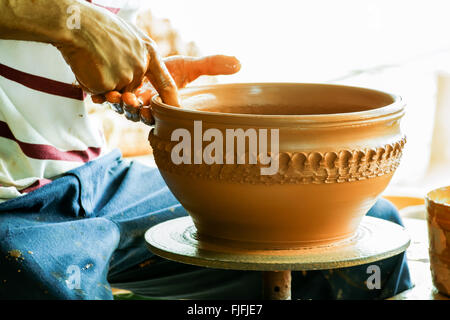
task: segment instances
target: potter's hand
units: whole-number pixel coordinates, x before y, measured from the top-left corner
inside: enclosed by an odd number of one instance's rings
[[[133,91],[141,84],[145,75],[160,95],[163,101],[171,104],[178,105],[178,98],[176,86],[158,52],[155,42],[137,28],[130,25],[112,13],[97,7],[91,6],[85,9],[89,12],[83,15],[83,27],[74,33],[74,38],[72,42],[65,44],[61,44],[57,46],[72,69],[79,83],[85,91],[94,94],[102,94],[113,90],[118,91]]]
[[[164,61],[166,66],[174,80],[178,88],[182,88],[202,75],[219,75],[234,74],[240,70],[240,63],[235,57],[220,55],[215,55],[198,58],[177,56],[166,58]],[[147,124],[152,124],[153,120],[149,106],[152,97],[159,92],[145,77],[144,80],[139,88],[132,92],[128,91],[121,93],[117,91],[112,91],[104,95],[96,95],[92,96],[92,100],[96,103],[102,103],[106,101],[110,104],[113,109],[120,113],[124,113],[129,120],[136,121],[140,120]]]
[[[155,43],[140,30],[128,24],[117,16],[107,10],[89,3],[84,0],[33,0],[32,6],[28,1],[0,0],[0,39],[34,41],[52,44],[60,50],[64,58],[73,71],[81,87],[87,92],[94,94],[102,94],[113,90],[124,91],[132,91],[141,84],[143,77],[147,76],[164,101],[171,104],[178,105],[176,86],[165,65],[157,52]],[[79,18],[78,24],[70,22],[71,16],[71,12]]]

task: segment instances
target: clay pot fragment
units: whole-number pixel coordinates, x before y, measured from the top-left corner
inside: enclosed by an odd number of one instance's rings
[[[426,200],[428,233],[429,239],[429,251],[431,271],[434,285],[440,293],[450,296],[450,187],[445,187],[434,190],[427,194]]]

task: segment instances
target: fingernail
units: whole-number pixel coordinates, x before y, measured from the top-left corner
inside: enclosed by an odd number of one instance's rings
[[[239,70],[241,66],[239,63],[235,63],[237,64],[225,64],[225,67],[228,69],[235,71],[235,70]]]
[[[128,105],[132,106],[137,107],[140,105],[140,101],[137,99],[136,95],[130,92],[126,92],[122,95],[122,99],[125,104]]]
[[[236,63],[232,65],[232,67],[235,71],[236,70],[241,68],[241,64],[240,63]]]

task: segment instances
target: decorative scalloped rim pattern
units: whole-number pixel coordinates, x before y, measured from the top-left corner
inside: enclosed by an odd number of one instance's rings
[[[298,183],[305,184],[319,184],[340,183],[364,180],[393,173],[399,165],[406,139],[405,137],[396,142],[382,147],[359,150],[343,150],[336,152],[279,152],[279,169],[276,175],[260,175],[261,164],[185,164],[175,165],[171,160],[170,154],[172,149],[178,142],[164,141],[154,135],[152,130],[149,136],[149,140],[153,150],[155,161],[159,168],[165,171],[195,178],[212,179],[235,183],[268,184]]]

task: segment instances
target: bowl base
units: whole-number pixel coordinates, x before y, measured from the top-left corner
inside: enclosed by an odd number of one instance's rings
[[[205,267],[239,270],[277,271],[286,270],[315,270],[347,267],[369,263],[391,257],[405,251],[409,245],[410,239],[407,233],[400,225],[384,220],[365,216],[362,221],[355,235],[351,238],[326,245],[296,249],[267,250],[230,246],[225,243],[210,242],[197,238],[197,232],[191,217],[183,217],[167,221],[150,228],[145,235],[146,243],[152,252],[164,258],[175,261]]]
[[[245,241],[222,238],[198,232],[200,231],[194,227],[191,231],[190,237],[197,240],[200,243],[207,243],[210,245],[215,245],[221,247],[234,248],[237,250],[244,248],[247,250],[293,250],[326,247],[337,245],[342,245],[346,242],[353,241],[359,236],[357,231],[351,233],[340,237],[314,241],[273,241],[267,242],[257,241]]]

